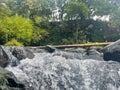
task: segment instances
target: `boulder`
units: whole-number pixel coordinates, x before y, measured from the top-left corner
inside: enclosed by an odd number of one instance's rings
[[[52,47],[51,45],[47,45],[45,49],[47,52],[51,53],[55,52],[56,48]]]
[[[90,59],[99,60],[103,60],[103,54],[99,52],[95,49],[90,49],[86,50],[86,51],[83,55],[83,59]]]
[[[108,61],[111,60],[120,62],[120,39],[115,42],[109,45],[108,45],[101,50],[104,54],[104,56],[103,54],[104,60]]]
[[[10,47],[6,46],[8,47],[4,46],[0,46],[0,65],[1,67],[5,67],[9,64],[11,64],[11,66],[17,66],[20,62],[20,60],[27,58],[31,59],[34,58],[34,54],[32,53],[33,52],[28,49],[29,48],[22,47],[18,47],[14,46]]]
[[[7,66],[10,62],[9,57],[3,49],[4,48],[0,47],[0,66],[3,67]]]
[[[24,84],[23,84],[17,80],[13,74],[13,73],[10,72],[0,67],[0,90],[26,90]]]
[[[11,47],[11,49],[12,55],[13,55],[19,60],[25,59],[26,58],[33,59],[34,58],[34,54],[27,48],[23,47]]]

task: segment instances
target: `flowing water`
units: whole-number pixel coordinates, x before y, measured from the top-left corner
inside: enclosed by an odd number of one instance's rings
[[[35,53],[35,55],[34,59],[27,59],[21,60],[19,65],[15,67],[8,66],[6,69],[14,73],[16,77],[26,85],[27,90],[120,90],[120,64],[116,62],[110,61],[109,62],[105,61],[101,61],[90,59],[82,60],[82,55],[79,53],[75,54],[75,53],[62,52],[52,53],[42,52],[40,53]]]

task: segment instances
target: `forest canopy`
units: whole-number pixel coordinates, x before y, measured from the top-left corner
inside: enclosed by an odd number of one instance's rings
[[[0,44],[3,45],[10,41],[14,39],[15,40],[23,44],[24,45],[31,46],[53,44],[73,44],[78,43],[97,42],[114,41],[120,38],[120,0],[0,0],[0,36],[1,34],[0,40]]]

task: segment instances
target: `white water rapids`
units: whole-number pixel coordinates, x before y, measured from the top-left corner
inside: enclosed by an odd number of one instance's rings
[[[66,58],[61,55],[54,55],[54,53],[51,53],[44,52],[40,53],[35,53],[35,55],[34,59],[27,59],[21,60],[19,65],[15,67],[10,67],[12,66],[7,67],[6,69],[14,73],[15,76],[26,85],[27,90],[120,90],[120,64],[116,62],[110,61],[109,62],[105,61],[99,61],[91,59],[83,60],[82,60],[75,58]]]

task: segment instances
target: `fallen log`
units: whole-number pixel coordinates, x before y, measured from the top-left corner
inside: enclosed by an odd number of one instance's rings
[[[61,49],[68,48],[72,48],[75,47],[73,48],[80,47],[85,47],[98,46],[105,46],[110,44],[114,42],[104,42],[102,43],[93,43],[83,44],[79,44],[65,45],[51,45],[52,47]],[[42,49],[46,48],[46,46],[38,46],[38,48]]]

